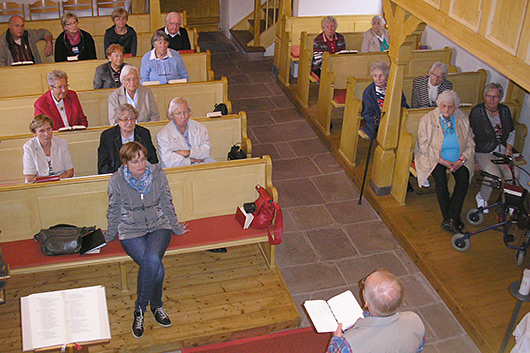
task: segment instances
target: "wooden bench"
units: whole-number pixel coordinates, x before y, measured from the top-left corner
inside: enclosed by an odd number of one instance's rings
[[[276,36],[275,43],[274,65],[279,68],[279,79],[282,84],[289,87],[290,65],[292,61],[298,61],[299,57],[292,54],[300,51],[303,41],[301,38],[301,32],[312,33],[313,38],[317,35],[322,32],[321,23],[323,16],[312,16],[296,17],[284,15],[279,23],[280,29],[277,33],[281,33],[281,37]],[[337,31],[345,36],[347,46],[351,46],[351,49],[360,49],[362,42],[362,36],[365,31],[371,28],[371,20],[374,15],[343,15],[339,16],[333,16],[337,19],[338,25]],[[353,38],[347,38],[345,33],[360,32],[360,42],[358,46],[356,44],[358,41],[357,35]]]
[[[218,118],[200,118],[194,119],[205,125],[208,130],[210,141],[212,145],[210,156],[218,161],[225,161],[230,148],[237,143],[241,143],[243,151],[251,158],[252,148],[251,142],[247,135],[247,120],[245,111],[235,115],[229,115]],[[84,130],[69,132],[55,132],[54,135],[65,139],[68,143],[74,166],[76,176],[98,175],[97,164],[98,149],[101,133],[110,127],[90,127]],[[0,137],[0,159],[4,165],[0,170],[0,184],[20,184],[25,182],[22,172],[23,145],[34,135],[24,134],[4,137]],[[150,130],[153,144],[158,151],[156,135],[163,127],[167,125],[168,121],[142,123],[141,125]]]
[[[109,61],[106,58],[101,60],[89,60],[76,62],[52,63],[36,65],[12,67],[0,67],[0,77],[2,77],[3,83],[0,87],[0,97],[8,97],[32,95],[41,95],[49,90],[46,75],[51,71],[55,69],[60,69],[65,71],[68,75],[70,87],[76,91],[93,90],[93,81],[96,69],[100,65]],[[211,68],[211,62],[210,51],[205,52],[181,54],[182,58],[190,77],[190,82],[210,81],[214,79],[214,74]],[[140,69],[142,57],[138,56],[136,57],[126,58],[125,62],[134,66]]]
[[[68,255],[48,257],[41,253],[39,245],[31,239],[40,229],[61,223],[81,225],[95,225],[106,230],[107,226],[106,214],[108,203],[107,188],[109,175],[100,175],[40,184],[19,185],[0,188],[0,223],[3,224],[1,246],[4,259],[10,266],[10,275],[86,266],[91,264],[132,261],[124,252],[118,241],[112,242],[102,249],[101,253],[88,256]],[[258,197],[254,187],[258,184],[265,187],[274,200],[278,200],[278,194],[272,183],[272,165],[269,155],[259,158],[255,158],[218,163],[165,169],[179,221],[187,223],[189,232],[181,236],[172,238],[166,255],[200,251],[222,247],[230,247],[249,244],[258,244],[270,267],[275,267],[275,246],[269,243],[267,231],[254,229],[243,230],[234,217],[236,208],[246,202],[253,201]],[[127,288],[127,283],[122,283],[123,288]]]
[[[221,80],[149,86],[155,97],[162,121],[167,120],[167,108],[171,100],[178,96],[185,97],[193,108],[192,118],[203,117],[209,112],[213,111],[215,104],[222,102],[226,104],[230,114],[232,108],[231,103],[228,99],[228,82],[226,78],[221,78]],[[31,120],[34,115],[34,103],[41,95],[26,96],[0,99],[0,123],[3,127],[2,135],[14,135],[27,133]],[[108,97],[116,89],[98,89],[100,90],[81,91],[77,92],[85,114],[88,118],[89,126],[108,126]]]

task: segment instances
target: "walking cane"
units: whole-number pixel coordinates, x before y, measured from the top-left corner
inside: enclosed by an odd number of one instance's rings
[[[378,125],[379,122],[386,112],[384,110],[381,115],[381,117],[375,117],[374,120],[374,130],[372,134],[372,138],[370,140],[369,148],[364,172],[362,184],[359,198],[358,205],[362,205],[362,197],[364,189],[369,166],[373,142],[377,137]]]

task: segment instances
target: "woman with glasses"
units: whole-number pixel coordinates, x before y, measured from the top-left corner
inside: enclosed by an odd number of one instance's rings
[[[119,155],[123,165],[110,177],[108,188],[109,204],[107,213],[108,229],[105,235],[106,241],[112,241],[118,238],[124,250],[134,261],[139,267],[137,281],[137,297],[133,316],[132,333],[135,338],[140,338],[144,332],[144,316],[149,306],[156,322],[163,327],[171,327],[171,321],[166,311],[163,307],[162,295],[165,273],[162,259],[171,239],[172,234],[181,235],[186,231],[185,226],[179,223],[176,215],[166,174],[159,165],[148,163],[146,157],[147,149],[139,143],[134,141],[125,144],[121,147]]]
[[[109,122],[111,126],[117,122],[116,117],[117,111],[119,106],[126,103],[130,104],[138,111],[137,122],[141,122],[156,121],[160,120],[160,116],[153,93],[150,89],[140,85],[140,79],[138,69],[131,65],[125,65],[122,69],[120,75],[120,79],[122,86],[109,95],[108,106]]]
[[[118,8],[112,11],[111,18],[114,24],[114,25],[106,30],[104,38],[104,49],[106,50],[112,44],[120,44],[124,49],[124,54],[131,56],[136,56],[137,50],[137,35],[134,29],[127,24],[129,13],[123,8]]]
[[[443,218],[441,226],[444,230],[453,233],[462,233],[464,225],[460,217],[462,207],[474,169],[474,161],[475,143],[473,139],[473,133],[466,115],[459,108],[460,100],[455,91],[447,90],[439,94],[436,101],[437,107],[422,117],[419,124],[414,155],[418,184],[421,188],[431,173],[434,179],[437,197]],[[452,195],[449,194],[447,182],[447,170],[453,174],[455,181],[455,185]]]
[[[69,90],[68,79],[66,72],[59,70],[53,70],[47,74],[47,81],[50,89],[34,103],[35,112],[34,115],[45,114],[53,120],[53,129],[58,130],[65,127],[82,126],[87,127],[88,123],[87,118],[84,113],[77,95],[74,91]]]
[[[168,81],[176,79],[184,79],[188,81],[189,77],[183,61],[179,53],[172,49],[168,48],[170,40],[168,35],[162,30],[159,30],[154,33],[151,42],[154,48],[143,56],[141,66],[141,82],[157,81],[161,84],[166,84]]]
[[[61,23],[64,30],[57,38],[55,45],[55,62],[96,59],[96,52],[94,40],[88,32],[84,31],[79,28],[79,22],[77,16],[73,13],[67,13],[62,16]]]
[[[146,157],[150,164],[157,164],[158,160],[155,148],[152,143],[150,131],[143,127],[136,124],[138,112],[131,104],[122,104],[117,108],[115,118],[117,125],[102,132],[100,138],[100,142],[98,150],[98,174],[114,173],[122,164],[119,155],[120,149],[125,143],[135,141],[143,145],[146,149]]]
[[[170,102],[168,112],[168,118],[172,119],[165,127],[161,129],[157,135],[158,146],[160,153],[162,168],[168,168],[196,164],[216,162],[209,156],[211,147],[208,132],[204,125],[194,120],[189,119],[193,109],[183,97],[176,97]]]

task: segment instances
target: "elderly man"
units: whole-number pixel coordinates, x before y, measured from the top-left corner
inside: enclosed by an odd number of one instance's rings
[[[410,311],[402,312],[396,312],[403,299],[403,286],[400,280],[393,274],[385,270],[377,270],[362,280],[360,285],[365,303],[365,307],[368,311],[365,316],[357,321],[352,328],[342,334],[342,324],[339,325],[331,341],[328,349],[328,353],[345,352],[351,352],[352,347],[355,352],[371,353],[380,352],[389,352],[412,353],[420,352],[423,348],[425,332],[425,327],[420,317],[415,313]]]
[[[145,147],[147,151],[146,159],[152,164],[157,164],[158,160],[155,147],[152,142],[150,131],[143,127],[136,124],[139,113],[131,104],[121,104],[116,110],[115,120],[117,125],[102,132],[100,139],[100,144],[98,148],[98,174],[113,173],[122,165],[119,154],[122,145],[128,142],[137,141]]]
[[[25,21],[21,16],[15,15],[10,18],[7,31],[0,35],[0,66],[9,66],[13,63],[19,62],[30,61],[34,63],[42,63],[36,44],[40,40],[46,40],[45,55],[49,56],[53,54],[52,35],[48,30],[42,29],[33,29],[25,30]]]
[[[438,61],[433,64],[428,75],[417,78],[413,80],[412,100],[411,105],[412,108],[421,108],[436,107],[436,100],[439,94],[446,90],[453,90],[453,84],[446,79],[448,72],[448,68],[446,64]]]
[[[177,51],[182,50],[191,50],[190,42],[186,28],[181,27],[181,17],[179,13],[175,12],[170,12],[166,17],[166,27],[158,29],[163,31],[170,37],[169,48]]]

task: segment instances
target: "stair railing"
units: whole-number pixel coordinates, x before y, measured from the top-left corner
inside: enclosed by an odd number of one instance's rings
[[[255,0],[254,11],[254,42],[253,46],[260,46],[261,22],[262,17],[263,13],[265,18],[264,17],[265,24],[264,31],[271,27],[275,25],[279,17],[278,13],[280,5],[280,0],[265,0],[262,4],[261,1],[263,0]]]

